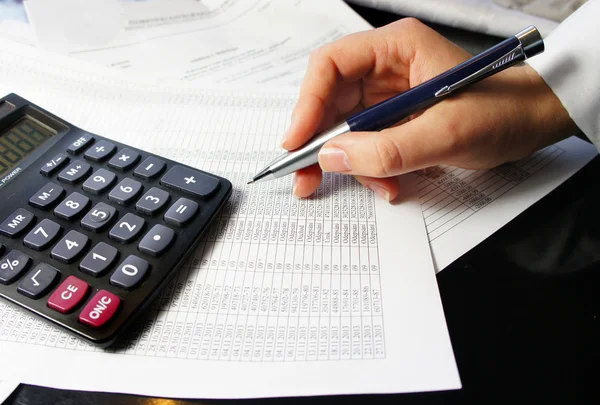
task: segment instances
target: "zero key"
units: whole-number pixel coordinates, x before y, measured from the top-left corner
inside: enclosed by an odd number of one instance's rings
[[[219,179],[190,168],[179,165],[176,165],[167,172],[161,179],[161,184],[173,189],[185,192],[198,197],[204,198],[209,196],[218,189],[220,183]]]

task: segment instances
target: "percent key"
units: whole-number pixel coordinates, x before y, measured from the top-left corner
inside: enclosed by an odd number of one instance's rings
[[[3,257],[0,263],[0,283],[7,285],[10,284],[20,277],[27,268],[31,260],[30,257],[19,251],[13,250]]]

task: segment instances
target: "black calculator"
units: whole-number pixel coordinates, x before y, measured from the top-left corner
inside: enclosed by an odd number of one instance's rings
[[[143,310],[184,264],[200,241],[203,234],[231,195],[232,185],[228,180],[79,129],[15,94],[10,94],[0,101],[0,296],[23,307],[82,339],[99,346],[109,346]]]

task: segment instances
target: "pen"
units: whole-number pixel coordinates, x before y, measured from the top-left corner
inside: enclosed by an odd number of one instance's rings
[[[456,90],[490,76],[540,53],[544,51],[543,39],[535,26],[530,26],[496,45],[449,70],[409,90],[370,107],[352,116],[345,121],[317,135],[300,148],[285,153],[275,159],[256,175],[248,184],[279,178],[317,163],[319,151],[324,144],[335,137],[351,131],[377,131],[395,124],[401,120],[442,100]]]

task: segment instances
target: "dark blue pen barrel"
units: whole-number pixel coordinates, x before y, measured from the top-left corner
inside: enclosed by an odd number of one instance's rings
[[[516,48],[521,42],[514,36],[507,39],[486,51],[470,59],[442,74],[407,91],[375,105],[345,120],[352,131],[377,131],[392,126],[410,115],[427,108],[445,98],[445,96],[436,97],[435,93],[446,86],[449,86],[481,70]]]

